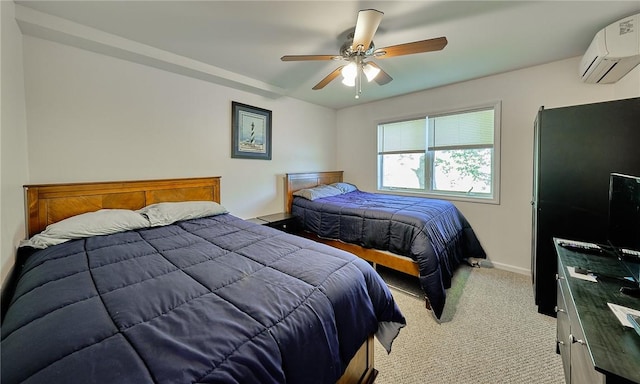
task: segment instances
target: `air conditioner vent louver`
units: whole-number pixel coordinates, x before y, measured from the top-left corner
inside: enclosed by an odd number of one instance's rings
[[[582,72],[581,76],[584,77],[588,71],[592,68],[593,68],[594,64],[598,59],[599,61],[599,56],[596,56],[591,62],[587,68]]]

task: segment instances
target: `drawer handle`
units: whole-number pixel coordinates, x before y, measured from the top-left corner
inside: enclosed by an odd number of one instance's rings
[[[578,343],[582,345],[586,345],[586,342],[584,340],[575,338],[576,337],[571,334],[569,334],[569,339],[571,342],[572,343]]]

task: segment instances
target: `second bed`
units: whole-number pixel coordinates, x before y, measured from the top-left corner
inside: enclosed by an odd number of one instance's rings
[[[459,264],[468,258],[486,258],[486,255],[469,223],[459,210],[449,201],[426,198],[363,192],[352,185],[342,182],[342,171],[329,172],[297,173],[286,175],[285,191],[287,208],[297,218],[297,223],[308,236],[336,247],[350,251],[371,262],[389,267],[418,277],[429,306],[436,318],[440,318],[444,308],[447,288],[451,287],[451,279]]]

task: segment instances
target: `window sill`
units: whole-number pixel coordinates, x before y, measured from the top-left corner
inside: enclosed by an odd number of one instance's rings
[[[499,197],[484,197],[466,196],[441,193],[430,193],[410,191],[399,189],[378,189],[377,193],[399,195],[428,198],[453,201],[459,201],[475,203],[487,204],[500,205]]]

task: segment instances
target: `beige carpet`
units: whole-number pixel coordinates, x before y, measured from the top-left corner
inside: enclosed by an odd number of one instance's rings
[[[407,325],[394,342],[390,356],[376,340],[375,365],[380,372],[376,384],[431,383],[565,383],[560,356],[555,353],[555,318],[539,314],[534,304],[532,284],[530,277],[492,268],[473,268],[463,265],[456,273],[452,286],[448,293],[443,322],[439,323],[424,308],[424,301],[416,295],[420,293],[417,279],[381,270],[381,274],[390,285],[395,298],[407,320]]]

